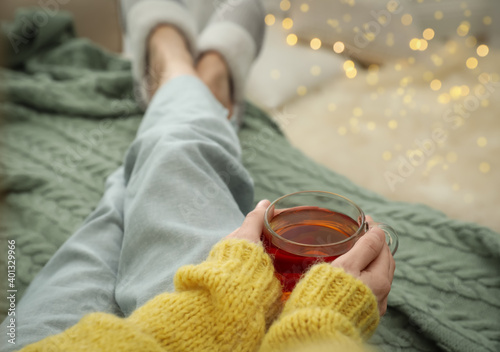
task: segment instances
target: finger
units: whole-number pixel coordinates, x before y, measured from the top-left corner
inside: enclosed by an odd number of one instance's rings
[[[390,278],[390,258],[391,256],[389,251],[384,247],[388,247],[386,243],[384,243],[379,255],[367,266],[365,270],[372,273],[376,275],[384,276]]]
[[[248,213],[242,225],[236,230],[227,237],[230,238],[237,238],[246,239],[250,241],[258,243],[262,232],[264,221],[264,214],[266,210],[270,203],[268,200],[261,200],[257,205],[254,210]]]
[[[364,270],[370,263],[376,259],[384,248],[385,242],[385,233],[380,228],[372,228],[358,240],[351,250],[339,257],[336,261],[339,261],[344,269],[351,271],[360,272]]]

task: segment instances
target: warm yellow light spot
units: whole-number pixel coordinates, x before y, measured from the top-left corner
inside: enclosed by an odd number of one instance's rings
[[[400,2],[397,0],[389,0],[386,5],[387,10],[392,13],[394,13],[400,6]]]
[[[440,80],[436,79],[435,79],[430,82],[430,88],[435,91],[437,91],[441,88],[442,84]]]
[[[367,84],[372,86],[377,84],[379,79],[377,73],[375,72],[371,72],[367,74],[366,77]]]
[[[285,29],[291,29],[293,26],[293,20],[290,18],[286,18],[284,19],[283,19],[282,23],[282,27]]]
[[[355,68],[351,68],[347,70],[346,71],[346,76],[351,79],[356,77],[357,73],[357,70]]]
[[[378,22],[383,25],[387,23],[387,16],[383,15],[380,15],[377,19]]]
[[[413,20],[412,16],[409,14],[404,14],[401,19],[402,24],[406,26],[412,25],[411,24]]]
[[[327,22],[327,24],[334,28],[337,28],[339,24],[339,21],[335,19],[328,19]]]
[[[402,65],[398,63],[394,65],[394,69],[397,71],[401,71],[402,67]]]
[[[354,108],[352,113],[353,113],[354,116],[359,117],[363,115],[363,111],[362,108],[358,107]]]
[[[428,42],[424,39],[420,39],[419,42],[420,43],[419,48],[420,51],[425,51],[428,47]]]
[[[475,47],[477,43],[477,39],[473,35],[469,35],[466,39],[465,37],[465,45],[470,48],[471,48]]]
[[[424,81],[429,82],[434,78],[434,76],[433,72],[429,71],[426,71],[423,75],[423,77]]]
[[[309,11],[309,5],[307,3],[303,3],[302,5],[301,3],[300,10],[305,13]]]
[[[404,96],[403,101],[405,104],[409,104],[412,100],[412,96],[408,94]]]
[[[471,69],[475,69],[478,65],[478,61],[475,57],[471,57],[467,59],[466,64],[467,68]]]
[[[450,102],[450,95],[446,93],[442,93],[444,94],[439,95],[438,100],[438,102],[442,104],[446,104]]]
[[[458,100],[462,95],[462,90],[460,86],[453,86],[450,90],[450,95],[453,100]]]
[[[453,191],[457,191],[461,188],[460,187],[458,183],[454,183],[452,186]]]
[[[492,18],[489,16],[485,16],[483,19],[483,24],[488,25],[490,25],[492,22]]]
[[[377,127],[376,126],[375,122],[368,122],[367,125],[367,129],[369,130],[373,130]]]
[[[337,105],[333,103],[329,103],[328,106],[328,111],[333,112],[337,109]]]
[[[321,40],[318,38],[312,38],[310,42],[310,46],[313,50],[317,50],[321,48]]]
[[[442,166],[442,169],[446,171],[447,170],[449,169],[449,165],[446,164]]]
[[[456,153],[454,152],[449,152],[448,154],[447,152],[446,159],[449,163],[453,163],[457,161],[458,157]]]
[[[477,47],[476,51],[479,57],[484,57],[489,54],[489,49],[487,45],[483,44]]]
[[[471,10],[468,9],[464,11],[464,16],[466,17],[470,17],[472,13],[471,14]]]
[[[477,145],[480,147],[485,147],[487,144],[487,139],[484,137],[479,137],[477,140]]]
[[[273,71],[272,69],[270,76],[271,74],[271,78],[275,80],[279,79],[281,75],[279,70],[275,69]]]
[[[311,67],[310,71],[311,75],[315,76],[319,76],[321,73],[321,67],[317,65],[315,65]]]
[[[365,32],[363,36],[369,41],[371,42],[376,39],[374,38],[376,37],[374,33],[372,32]]]
[[[290,9],[291,5],[290,1],[288,0],[282,0],[280,3],[280,9],[283,11],[288,11]]]
[[[481,100],[481,106],[484,107],[488,107],[490,105],[490,101],[488,99],[485,99]]]
[[[385,151],[382,153],[382,157],[384,161],[385,160],[388,161],[392,159],[392,153],[389,151]]]
[[[410,40],[409,45],[412,50],[417,50],[419,49],[420,41],[418,38],[414,38]]]
[[[338,41],[334,43],[333,48],[334,52],[338,54],[342,53],[344,51],[345,47],[344,43],[340,41]]]
[[[303,95],[307,94],[307,88],[304,86],[300,86],[298,87],[297,88],[297,94],[300,96],[305,96]]]
[[[344,70],[346,70],[354,68],[355,66],[354,62],[351,60],[346,60],[343,65]]]
[[[276,19],[275,20],[275,16],[272,14],[267,14],[265,17],[265,21],[266,25],[270,26],[274,24]]]
[[[339,135],[346,135],[347,131],[346,127],[342,127],[344,126],[340,127],[339,127],[337,131]]]
[[[457,34],[462,37],[467,35],[470,29],[470,24],[468,21],[464,21],[458,26],[457,30]]]
[[[483,173],[487,173],[489,172],[491,168],[489,163],[485,162],[481,162],[483,163],[480,163],[479,168],[480,172]]]
[[[298,43],[298,38],[294,33],[287,35],[286,40],[287,44],[291,46],[293,46]]]
[[[398,126],[398,122],[395,120],[390,120],[388,123],[388,127],[393,130],[397,128]]]
[[[439,11],[435,11],[434,16],[435,19],[437,20],[441,20],[443,17],[443,12],[438,10]]]
[[[431,28],[426,28],[423,32],[423,38],[427,40],[432,40],[434,38],[435,34],[434,30]]]
[[[343,21],[347,23],[348,23],[352,20],[352,16],[349,14],[344,14],[342,17]]]

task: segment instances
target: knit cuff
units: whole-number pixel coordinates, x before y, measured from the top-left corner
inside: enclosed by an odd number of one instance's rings
[[[379,316],[376,298],[370,289],[359,280],[348,274],[342,269],[333,267],[329,264],[325,263],[313,266],[310,270],[295,288],[285,306],[283,313],[286,314],[300,308],[328,308],[339,313],[348,319],[359,331],[363,339],[367,339],[374,333],[379,321]]]
[[[174,279],[176,290],[180,292],[202,287],[208,289],[214,297],[225,301],[226,295],[237,296],[241,304],[258,305],[264,309],[269,310],[281,296],[282,290],[281,286],[274,274],[274,267],[271,259],[261,244],[256,244],[246,240],[238,239],[228,239],[220,242],[213,247],[206,261],[196,266],[190,265],[179,269]]]

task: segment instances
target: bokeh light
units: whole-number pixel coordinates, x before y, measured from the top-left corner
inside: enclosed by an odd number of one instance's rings
[[[322,44],[320,39],[318,38],[312,38],[310,42],[310,46],[313,50],[317,50],[320,49]]]

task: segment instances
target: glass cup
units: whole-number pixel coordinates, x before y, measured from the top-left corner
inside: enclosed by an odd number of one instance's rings
[[[265,249],[272,256],[276,274],[283,286],[284,298],[286,299],[303,273],[308,270],[310,266],[318,262],[330,262],[350,250],[359,239],[373,226],[381,228],[386,233],[386,240],[393,256],[398,248],[398,237],[396,231],[391,227],[385,224],[373,222],[367,222],[364,212],[352,201],[340,195],[323,191],[302,191],[283,196],[270,204],[265,213],[264,230],[262,238]]]

